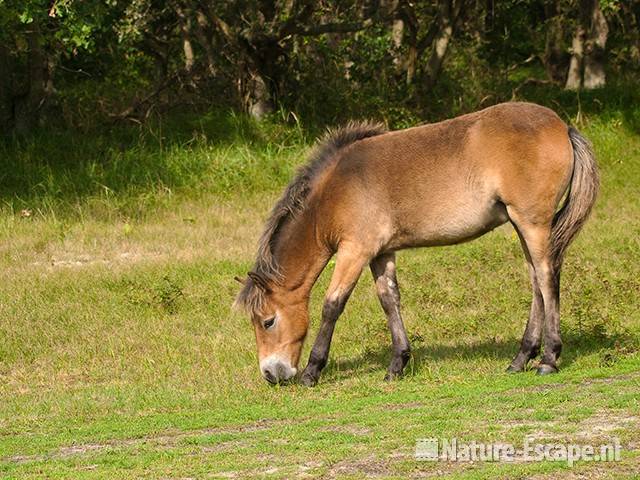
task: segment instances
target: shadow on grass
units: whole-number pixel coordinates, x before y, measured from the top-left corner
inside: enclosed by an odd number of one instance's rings
[[[83,201],[88,197],[97,197],[112,201],[131,195],[161,195],[178,188],[207,188],[217,193],[223,193],[242,186],[244,190],[282,183],[280,171],[288,172],[278,153],[278,149],[303,144],[304,140],[301,130],[275,121],[258,122],[247,116],[225,111],[212,111],[200,114],[175,113],[170,118],[153,120],[142,126],[127,125],[96,127],[86,132],[53,128],[45,131],[36,131],[28,136],[0,138],[0,203],[13,204],[17,208],[46,206]]]
[[[267,121],[258,122],[244,115],[222,110],[214,110],[207,112],[175,112],[165,118],[157,118],[142,126],[96,126],[86,132],[51,128],[24,138],[8,138],[0,140],[0,201],[20,208],[80,201],[92,195],[111,199],[132,194],[162,194],[175,188],[210,189],[216,193],[259,190],[266,186],[283,184],[290,176],[289,168],[283,168],[280,149],[303,145],[318,132],[319,126],[311,123],[287,125],[287,118],[276,116]],[[585,92],[569,92],[554,86],[530,86],[521,90],[518,99],[536,102],[556,110],[565,120],[572,122],[584,117],[597,117],[605,120],[614,119],[635,133],[640,133],[640,92],[628,78],[612,79],[606,88]],[[438,121],[462,112],[453,111],[449,108],[423,117],[424,122]],[[511,98],[511,90],[507,88],[499,95],[491,96],[493,103]],[[470,106],[463,111],[480,109],[489,105]],[[219,164],[212,166],[217,157]]]
[[[631,88],[626,79],[614,79],[606,88],[583,91],[570,91],[551,86],[530,86],[522,90],[519,96],[520,99],[541,104],[553,109],[568,123],[574,123],[583,116],[591,117],[595,116],[603,120],[619,119],[627,130],[636,134],[640,134],[640,111],[637,107],[640,102],[640,91],[636,88]]]
[[[412,345],[413,374],[407,366],[405,376],[418,375],[427,366],[444,360],[455,359],[472,363],[479,360],[498,360],[504,365],[495,373],[502,373],[519,350],[520,339],[512,338],[502,340],[484,340],[469,344],[446,345],[440,344],[429,345],[421,341]],[[562,370],[568,368],[580,357],[597,352],[601,352],[600,361],[603,367],[614,364],[621,355],[637,350],[637,338],[627,333],[607,334],[600,325],[578,332],[567,332],[562,335],[563,343],[563,351],[559,365]],[[324,382],[332,383],[337,382],[363,371],[386,371],[391,358],[391,345],[383,345],[351,358],[339,360],[338,364],[331,362],[324,373]],[[537,361],[532,359],[530,365]]]

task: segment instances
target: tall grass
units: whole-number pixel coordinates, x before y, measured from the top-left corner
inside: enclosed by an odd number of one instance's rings
[[[247,117],[227,112],[214,112],[202,115],[177,115],[169,119],[157,119],[144,126],[107,128],[86,134],[66,131],[41,131],[28,138],[12,138],[0,143],[0,197],[4,210],[13,213],[29,210],[37,214],[71,215],[80,213],[110,217],[114,215],[139,216],[146,209],[165,202],[166,198],[175,194],[190,195],[213,193],[222,197],[254,191],[270,191],[278,188],[289,176],[295,164],[300,163],[307,141],[301,129],[280,123],[275,120],[259,123]]]
[[[301,124],[293,113],[279,112],[261,123],[233,112],[212,110],[204,113],[176,113],[167,118],[156,118],[144,125],[109,125],[82,132],[59,130],[54,126],[25,138],[10,138],[0,141],[0,209],[14,215],[26,210],[36,215],[79,216],[90,215],[98,218],[139,217],[145,212],[167,204],[167,199],[175,195],[197,196],[206,193],[213,193],[222,199],[262,191],[272,192],[281,189],[296,166],[304,161],[307,147],[325,126],[321,123]],[[508,99],[535,101],[554,109],[568,122],[582,126],[593,120],[603,123],[616,122],[632,132],[640,132],[640,92],[630,80],[613,80],[608,88],[589,92],[566,92],[550,86],[528,85],[516,92],[507,90],[480,103],[454,102],[447,107],[440,105],[427,121],[433,121]],[[414,115],[402,117],[403,107],[389,105],[362,116],[387,121],[392,129],[420,122]]]

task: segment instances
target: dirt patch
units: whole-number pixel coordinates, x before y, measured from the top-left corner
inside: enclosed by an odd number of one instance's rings
[[[566,383],[552,383],[548,384],[542,384],[515,388],[504,391],[503,393],[535,393],[551,391],[556,391],[568,388],[576,385],[576,384]],[[625,374],[609,377],[584,379],[577,384],[582,387],[588,387],[593,385],[614,384],[623,381],[635,379],[640,379],[640,372],[635,373]]]
[[[578,431],[576,434],[577,437],[592,440],[595,438],[609,437],[615,434],[617,430],[622,429],[640,432],[640,417],[631,415],[624,412],[609,411],[598,412],[598,413],[580,422]]]
[[[212,445],[203,446],[199,449],[204,453],[214,453],[226,451],[235,450],[249,446],[248,442],[240,440],[228,440],[230,441],[225,441]]]
[[[372,433],[371,429],[364,427],[351,424],[346,425],[334,425],[322,427],[321,430],[323,431],[339,433],[345,433],[357,436],[366,436]]]
[[[313,471],[323,466],[323,463],[318,461],[308,461],[303,464],[298,466],[298,472],[296,476],[298,478],[313,478],[318,476],[313,473]]]
[[[384,404],[379,407],[380,410],[389,411],[395,411],[411,409],[415,409],[424,408],[426,405],[422,402],[415,401],[417,402],[397,403]]]
[[[180,436],[191,436],[194,434],[209,434],[232,433],[244,433],[267,429],[277,425],[288,424],[292,423],[292,420],[277,419],[261,419],[253,423],[238,426],[218,427],[210,428],[199,430],[179,433]],[[300,418],[295,421],[298,422],[303,422],[309,419],[305,418]]]
[[[554,441],[565,440],[580,443],[587,443],[597,441],[607,441],[616,436],[615,434],[618,430],[635,431],[640,432],[640,417],[629,414],[623,411],[605,410],[580,421],[577,425],[577,432],[560,433],[548,431],[551,429],[561,429],[563,423],[552,421],[509,420],[501,422],[502,427],[508,430],[518,428],[526,429],[525,437],[531,441]]]
[[[419,462],[417,465],[416,471],[412,472],[411,478],[433,478],[451,475],[455,473],[459,473],[473,468],[474,464],[472,463],[456,462],[440,462]]]
[[[364,458],[343,460],[332,465],[327,473],[327,478],[338,478],[349,475],[364,474],[368,478],[372,478],[390,475],[390,471],[388,467],[387,461],[379,459],[374,455],[370,455]]]
[[[147,253],[126,251],[124,252],[115,254],[110,258],[100,258],[86,254],[81,254],[76,256],[65,254],[64,253],[58,256],[51,256],[47,261],[34,261],[29,264],[36,267],[46,267],[50,269],[63,268],[78,268],[87,266],[100,265],[123,264],[136,263],[148,260],[157,260],[162,259],[162,255],[157,252],[145,252]]]
[[[85,445],[80,445],[61,448],[57,453],[58,457],[63,458],[67,458],[75,455],[79,455],[86,454],[93,451],[97,451],[106,447],[102,444],[83,444]]]
[[[218,472],[214,474],[209,475],[210,478],[238,478],[241,474],[244,475],[244,473],[235,471],[226,471],[222,472]]]
[[[561,477],[564,480],[588,480],[611,479],[616,479],[624,477],[635,478],[640,472],[640,467],[637,459],[633,459],[627,463],[622,463],[618,462],[614,463],[606,462],[575,467],[571,470],[562,470]],[[557,473],[540,474],[527,477],[531,480],[554,480],[560,477],[560,473],[556,472]]]
[[[289,420],[279,420],[263,419],[250,424],[234,426],[209,428],[189,431],[174,431],[157,435],[152,435],[130,439],[115,439],[100,443],[95,443],[66,446],[42,455],[17,455],[0,459],[1,460],[16,463],[22,463],[42,461],[53,459],[61,459],[89,454],[109,449],[116,449],[138,445],[151,444],[164,447],[173,447],[182,439],[204,435],[227,434],[235,434],[259,431],[276,425],[289,423]],[[237,446],[243,442],[236,440],[231,440],[211,446],[203,447],[203,450],[218,451]]]

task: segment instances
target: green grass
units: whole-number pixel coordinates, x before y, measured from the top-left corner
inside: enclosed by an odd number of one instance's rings
[[[532,371],[517,375],[502,373],[517,349],[531,298],[524,262],[516,236],[507,227],[461,246],[401,252],[398,260],[405,321],[415,351],[403,381],[382,382],[389,357],[389,335],[369,277],[364,275],[338,324],[329,363],[317,388],[269,387],[259,376],[250,321],[230,308],[238,287],[233,278],[250,268],[255,244],[271,204],[307,151],[310,134],[276,124],[259,125],[230,116],[175,121],[182,126],[165,125],[171,136],[153,130],[112,132],[103,136],[51,135],[3,145],[0,227],[0,476],[7,478],[80,478],[337,477],[558,478],[632,478],[640,474],[640,268],[637,261],[640,248],[640,139],[631,113],[617,104],[601,112],[596,102],[583,107],[579,126],[595,145],[602,171],[602,193],[592,218],[570,251],[563,274],[562,321],[564,348],[558,376],[536,377]],[[605,443],[615,435],[624,446],[620,463],[580,462],[570,470],[563,462],[493,463],[420,463],[413,458],[416,438],[437,437],[521,445],[527,435],[544,442]],[[327,269],[313,293],[311,339],[317,330],[322,297],[332,268]],[[567,116],[575,120],[576,110],[566,101]]]

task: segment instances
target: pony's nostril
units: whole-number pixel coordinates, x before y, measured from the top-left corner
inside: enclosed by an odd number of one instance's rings
[[[265,368],[263,372],[264,377],[268,382],[273,383],[277,383],[277,378],[271,370],[270,368]]]

